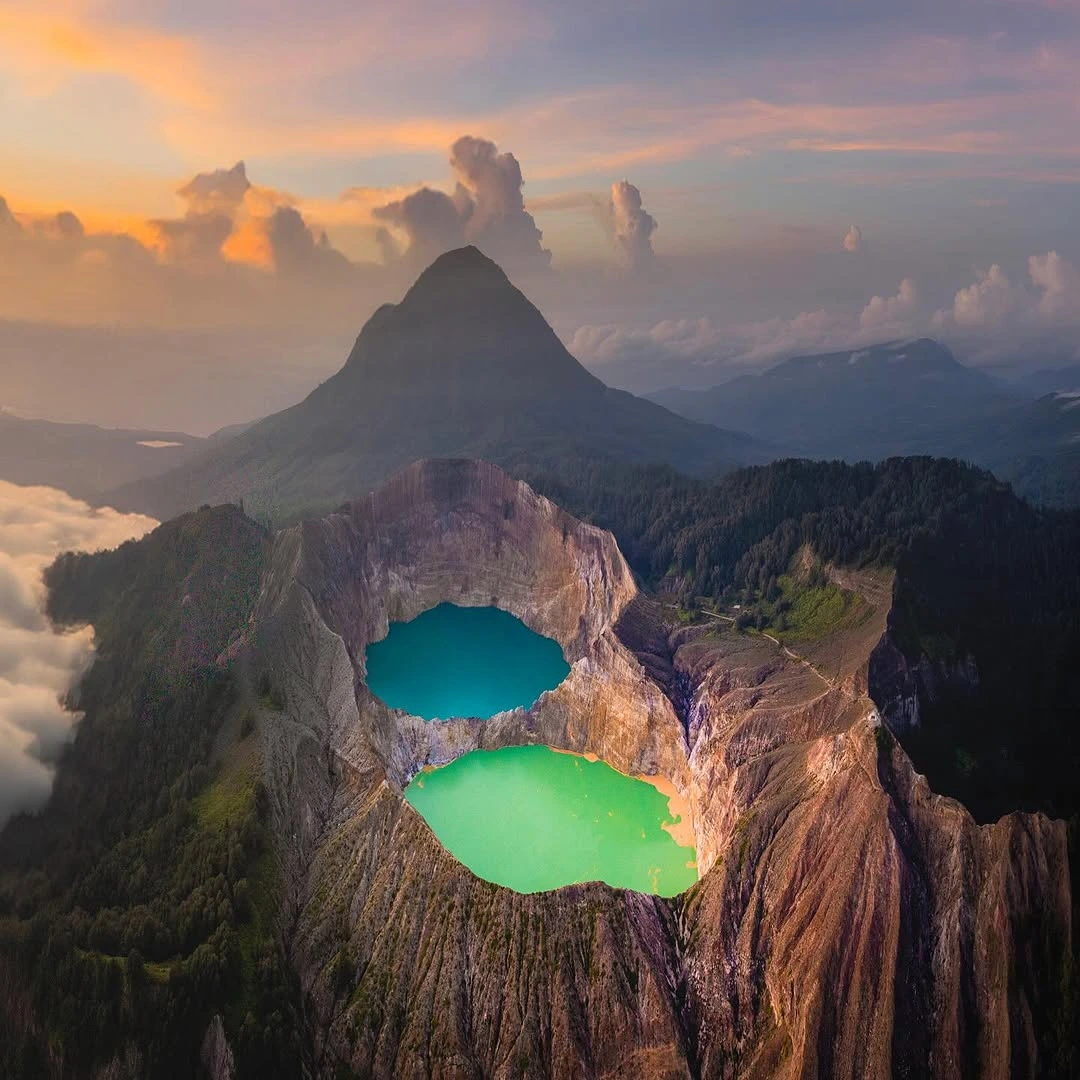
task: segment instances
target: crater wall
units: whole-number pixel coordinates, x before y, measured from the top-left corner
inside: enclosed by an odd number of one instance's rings
[[[1025,1076],[1039,1073],[1039,1026],[1051,1011],[1071,932],[1064,824],[1018,814],[980,828],[959,804],[933,794],[880,722],[869,677],[871,653],[884,632],[889,583],[857,580],[873,612],[860,626],[798,654],[723,626],[672,631],[654,603],[639,594],[611,536],[577,521],[489,464],[421,461],[368,500],[280,535],[250,638],[252,664],[272,675],[284,708],[262,712],[266,769],[287,892],[283,932],[299,975],[322,1074],[345,1065],[359,1075],[464,1077]],[[665,775],[690,804],[704,878],[684,896],[666,900],[590,884],[525,897],[479,880],[447,853],[400,793],[416,770],[472,750],[529,742],[596,754],[626,772]],[[363,649],[397,620],[445,601],[501,606],[561,644],[572,669],[567,679],[533,706],[487,720],[431,724],[384,707],[364,686]]]

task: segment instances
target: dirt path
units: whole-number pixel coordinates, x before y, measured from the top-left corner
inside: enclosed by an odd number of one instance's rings
[[[805,666],[828,686],[833,689],[839,689],[836,683],[821,673],[822,672],[808,660],[795,653],[788,647],[782,644],[779,639],[764,631],[758,631],[761,635],[775,644],[783,653],[787,657]]]
[[[832,689],[841,689],[835,682],[824,675],[811,662],[795,653],[774,636],[764,631],[757,631],[761,636],[766,638],[778,647],[786,657],[805,666],[827,685]],[[736,623],[735,617],[726,615],[707,609],[698,609],[701,613],[715,620],[723,621],[732,624]],[[664,606],[677,609],[677,605],[668,604]]]

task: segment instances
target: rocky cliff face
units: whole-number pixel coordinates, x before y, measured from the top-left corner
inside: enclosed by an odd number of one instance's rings
[[[869,657],[885,631],[888,589],[866,580],[873,615],[858,627],[795,657],[768,641],[720,627],[670,632],[653,603],[641,596],[611,536],[570,517],[494,467],[478,462],[423,462],[409,468],[367,500],[280,534],[247,645],[252,665],[269,674],[285,708],[262,711],[266,772],[287,894],[282,929],[301,979],[318,1072],[347,1068],[360,1075],[461,1077],[1025,1076],[1039,1071],[1039,1040],[1070,938],[1065,827],[1039,816],[1015,815],[980,828],[959,804],[932,794],[878,718]],[[416,770],[468,751],[526,742],[594,753],[626,772],[664,775],[690,806],[703,880],[670,901],[590,884],[524,896],[479,880],[448,854],[401,793]],[[426,723],[381,705],[365,688],[364,649],[398,620],[444,601],[501,606],[561,643],[572,673],[533,706],[481,722]]]
[[[924,655],[912,664],[892,640],[892,632],[886,631],[870,656],[868,674],[881,714],[892,730],[901,734],[922,724],[923,702],[935,702],[944,697],[954,700],[969,696],[979,685],[979,672],[973,656],[969,655],[953,660],[933,659]]]

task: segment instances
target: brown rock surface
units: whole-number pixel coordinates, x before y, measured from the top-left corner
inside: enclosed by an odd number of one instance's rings
[[[799,656],[721,625],[673,632],[641,594],[611,535],[583,524],[487,463],[418,462],[364,502],[280,534],[250,636],[252,661],[269,672],[286,706],[264,716],[267,777],[287,887],[284,933],[300,976],[321,1073],[345,1064],[360,1075],[460,1077],[1025,1076],[1039,1072],[1038,1041],[1068,944],[1070,903],[1064,825],[1018,813],[981,828],[957,802],[934,795],[880,721],[869,682],[869,657],[884,633],[891,583],[880,575],[849,578],[874,608],[869,619]],[[689,804],[703,879],[685,895],[667,901],[592,883],[526,896],[480,881],[443,849],[401,792],[416,770],[472,750],[529,742],[595,754],[625,772],[663,775]],[[396,621],[444,601],[499,605],[561,643],[572,673],[533,706],[491,719],[430,724],[381,705],[364,684],[364,650]]]

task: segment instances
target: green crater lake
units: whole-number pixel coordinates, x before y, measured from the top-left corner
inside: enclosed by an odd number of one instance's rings
[[[543,692],[559,685],[570,671],[558,642],[531,631],[521,620],[495,607],[462,607],[444,602],[407,622],[392,623],[385,639],[367,646],[367,686],[383,703],[427,720],[461,717],[486,719],[500,712],[532,705]]]
[[[406,788],[405,798],[421,813],[443,845],[479,877],[522,893],[545,891],[574,883],[599,880],[618,887],[667,896],[680,894],[698,879],[695,851],[687,822],[669,810],[669,796],[649,782],[619,773],[602,762],[536,745],[470,752],[447,765],[419,773]]]

